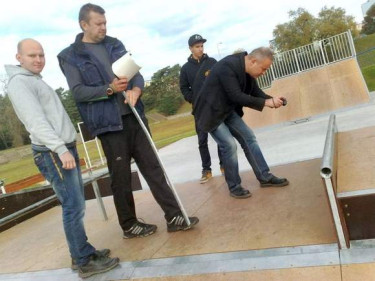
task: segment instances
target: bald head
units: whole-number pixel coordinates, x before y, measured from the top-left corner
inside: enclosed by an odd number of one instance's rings
[[[20,41],[17,46],[17,53],[16,58],[20,63],[22,67],[35,74],[39,74],[43,70],[45,63],[44,51],[41,44],[37,41],[31,38],[27,38]]]
[[[25,48],[29,48],[29,47],[34,45],[36,46],[40,46],[40,48],[42,48],[41,44],[37,41],[31,38],[27,38],[18,42],[17,47],[17,53],[21,53],[24,47]]]

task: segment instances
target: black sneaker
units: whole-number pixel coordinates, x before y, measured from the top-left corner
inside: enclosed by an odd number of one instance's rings
[[[187,225],[186,221],[183,215],[181,214],[174,216],[168,223],[167,221],[167,231],[170,232],[174,232],[182,230],[186,230],[190,229],[199,222],[199,219],[196,217],[189,217],[190,223],[190,225]]]
[[[100,250],[96,250],[95,253],[97,256],[108,257],[109,257],[110,253],[110,249],[104,249]],[[78,270],[78,266],[75,259],[72,259],[71,269],[74,270]]]
[[[100,256],[94,253],[94,254],[90,256],[88,263],[82,266],[79,266],[78,271],[79,277],[84,278],[86,278],[92,276],[92,275],[102,273],[110,270],[117,266],[119,263],[119,258],[112,258],[108,257]]]
[[[260,186],[263,187],[281,187],[286,186],[290,183],[289,182],[286,178],[279,178],[273,175],[271,179],[267,181],[260,181]]]
[[[148,236],[156,232],[157,227],[156,225],[148,224],[137,221],[127,230],[124,230],[123,234],[123,238],[127,239],[128,238],[144,237]]]
[[[241,186],[238,186],[230,191],[230,196],[235,198],[242,199],[247,198],[252,196],[251,192],[249,190],[245,189]]]

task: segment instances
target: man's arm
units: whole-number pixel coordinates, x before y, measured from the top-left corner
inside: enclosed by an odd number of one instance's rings
[[[180,77],[180,90],[184,97],[184,99],[190,103],[192,103],[193,94],[192,91],[191,86],[188,81],[186,72],[183,67],[181,70]]]
[[[254,91],[253,94],[258,97],[263,98],[267,101],[265,101],[265,106],[272,108],[278,108],[283,105],[283,99],[285,99],[285,97],[273,97],[263,92],[259,87],[257,83],[255,83]]]
[[[64,71],[69,87],[72,91],[74,98],[76,102],[88,102],[93,100],[102,99],[107,99],[108,97],[106,93],[107,88],[109,88],[109,84],[95,87],[87,86],[83,83],[79,70],[74,66],[67,63],[62,63],[61,65]]]

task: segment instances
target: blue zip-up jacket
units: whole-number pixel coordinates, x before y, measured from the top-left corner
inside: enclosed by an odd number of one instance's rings
[[[84,122],[92,136],[96,136],[100,134],[112,131],[119,131],[123,129],[122,121],[119,106],[114,95],[109,96],[105,96],[87,101],[76,101],[77,107]],[[59,65],[64,74],[63,64],[67,63],[77,68],[80,73],[84,85],[93,87],[107,85],[113,81],[103,69],[104,68],[98,59],[87,50],[82,42],[83,32],[76,36],[75,42],[58,54]],[[111,64],[127,53],[123,44],[118,39],[108,36],[102,41],[109,55]],[[139,99],[135,107],[142,119],[145,118],[143,102]],[[133,79],[129,81],[128,90],[133,87]]]

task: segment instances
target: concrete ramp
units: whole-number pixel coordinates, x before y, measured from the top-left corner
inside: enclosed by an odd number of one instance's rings
[[[288,105],[277,110],[266,108],[261,112],[245,107],[243,120],[252,128],[262,127],[288,121],[292,121],[300,119],[308,118],[315,115],[333,111],[342,108],[369,102],[369,97],[368,90],[361,73],[356,59],[350,59],[288,77],[273,81],[271,88],[265,90],[266,93],[272,96],[285,96],[288,101]]]

